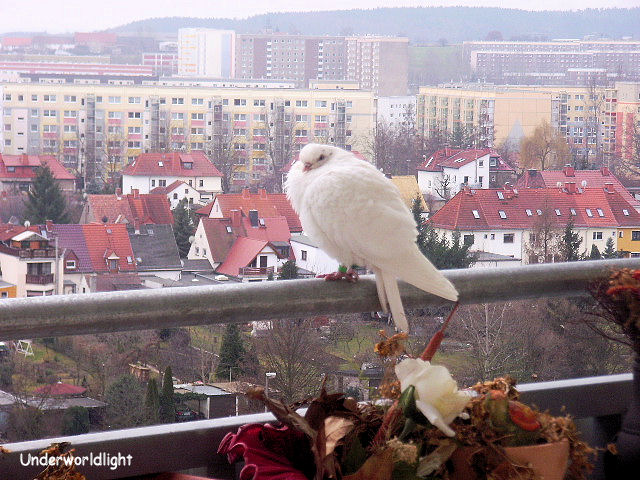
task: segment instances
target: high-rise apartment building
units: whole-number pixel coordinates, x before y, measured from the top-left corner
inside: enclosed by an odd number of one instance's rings
[[[339,37],[292,35],[276,33],[265,33],[261,34],[240,34],[237,39],[236,56],[236,78],[281,79],[293,80],[301,87],[307,87],[312,80],[342,80],[357,81],[361,88],[374,91],[378,95],[406,95],[408,86],[408,39],[392,37]]]
[[[234,78],[235,62],[235,49],[236,35],[234,31],[199,28],[185,28],[178,31],[178,72],[179,76],[198,77]]]
[[[615,80],[640,80],[640,41],[598,41],[564,40],[547,42],[483,41],[463,43],[463,51],[477,78],[483,81],[504,84],[555,85],[612,85]]]
[[[9,154],[28,154],[45,153],[57,155],[67,167],[77,169],[89,183],[96,182],[133,161],[140,153],[158,151],[183,151],[202,150],[214,158],[217,146],[233,150],[233,183],[239,185],[255,183],[269,172],[271,160],[277,158],[279,163],[286,163],[301,146],[312,141],[330,143],[349,149],[360,150],[370,136],[375,124],[375,100],[372,92],[359,90],[339,89],[334,85],[325,85],[326,89],[260,88],[226,88],[193,86],[64,84],[7,83],[0,88],[0,112],[3,120],[0,135],[3,152]]]

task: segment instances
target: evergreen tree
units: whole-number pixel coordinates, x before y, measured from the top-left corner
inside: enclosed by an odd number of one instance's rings
[[[189,239],[194,233],[193,223],[191,219],[187,198],[183,198],[176,206],[173,211],[174,222],[173,227],[174,234],[180,255],[183,258],[187,257],[191,245]]]
[[[38,168],[36,177],[34,179],[31,190],[28,193],[28,198],[26,204],[25,217],[33,224],[43,224],[46,220],[50,220],[56,223],[70,223],[65,200],[58,184],[54,178],[48,166],[45,165]]]
[[[424,221],[422,217],[422,206],[421,195],[417,194],[412,203],[411,211],[417,226],[418,236],[416,242],[419,246],[423,245],[425,241],[425,228]]]
[[[89,432],[90,426],[90,421],[88,409],[81,406],[74,406],[67,409],[64,414],[62,422],[62,435],[77,435]]]
[[[602,257],[598,248],[594,243],[592,246],[592,248],[590,254],[589,259],[594,260],[601,259]]]
[[[107,387],[105,394],[105,401],[107,404],[107,420],[109,425],[113,428],[128,428],[144,424],[144,416],[142,407],[143,401],[143,391],[141,386],[137,379],[131,375],[127,374],[120,377]]]
[[[228,324],[225,330],[220,350],[220,361],[215,374],[221,379],[227,380],[235,373],[242,373],[241,363],[245,350],[237,324]]]
[[[605,249],[602,254],[603,259],[620,258],[621,256],[621,252],[617,251],[615,247],[615,243],[613,239],[614,238],[609,237],[606,242]]]
[[[167,366],[164,373],[162,387],[162,391],[159,398],[159,419],[161,423],[171,423],[175,422],[175,404],[172,371],[171,367]]]
[[[439,269],[469,268],[476,260],[476,255],[469,251],[470,246],[461,242],[461,235],[458,230],[453,233],[451,242],[447,239],[445,233],[440,237],[429,222],[425,222],[422,227],[422,243],[417,244],[423,254]],[[418,238],[421,238],[420,232]]]
[[[282,266],[280,272],[279,278],[282,280],[290,279],[294,279],[298,278],[298,268],[296,264],[295,260],[287,260]]]
[[[159,395],[157,381],[152,377],[148,382],[144,405],[145,409],[145,413],[149,424],[154,424],[159,422],[160,397]]]
[[[580,260],[581,256],[579,251],[582,240],[579,235],[574,229],[574,222],[573,218],[570,218],[564,230],[564,232],[559,244],[561,257],[565,261],[575,261]]]

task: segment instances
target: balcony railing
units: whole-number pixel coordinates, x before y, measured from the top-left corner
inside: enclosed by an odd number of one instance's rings
[[[269,274],[274,275],[274,267],[272,266],[270,267],[241,267],[239,270],[239,275],[242,277],[257,277],[268,276]]]
[[[319,314],[361,312],[379,309],[374,278],[364,275],[356,285],[313,279],[180,288],[173,288],[17,299],[0,302],[0,336],[3,340],[100,333],[205,324],[235,323]],[[90,480],[115,479],[166,471],[191,470],[217,478],[232,478],[234,469],[214,453],[221,438],[228,432],[247,422],[261,422],[274,419],[269,413],[94,433],[70,437],[23,442],[4,445],[10,452],[0,455],[0,478],[30,479],[42,468],[21,466],[21,455],[35,454],[53,442],[70,441],[78,456],[102,454],[132,456],[131,464],[112,470],[107,467],[80,468]],[[608,274],[609,270],[623,267],[640,268],[640,259],[627,259],[534,265],[510,268],[453,270],[444,272],[459,290],[462,304],[584,294],[589,283]],[[594,445],[603,446],[619,427],[620,416],[625,410],[631,395],[631,374],[616,375],[520,385],[524,400],[557,414],[563,407],[577,418],[584,437]],[[406,308],[450,303],[402,283],[400,288]],[[602,478],[602,471],[596,470],[593,478]],[[43,323],[43,311],[48,320]]]
[[[54,275],[52,274],[26,274],[26,280],[25,280],[27,284],[33,284],[44,285],[53,283],[54,279]]]
[[[19,258],[55,258],[55,249],[23,249],[19,251]]]

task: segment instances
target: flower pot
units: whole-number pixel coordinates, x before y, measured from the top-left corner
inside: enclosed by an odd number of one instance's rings
[[[559,442],[517,447],[505,447],[504,451],[513,463],[531,467],[540,480],[562,480],[566,472],[569,456],[569,444],[566,439]],[[477,478],[470,464],[472,455],[479,450],[475,447],[461,447],[456,450],[452,456],[453,471],[450,477],[453,480],[472,480]]]

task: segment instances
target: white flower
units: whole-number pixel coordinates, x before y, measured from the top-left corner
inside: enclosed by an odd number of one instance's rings
[[[456,433],[448,426],[462,411],[471,398],[469,394],[458,390],[457,384],[448,371],[444,366],[432,366],[430,362],[419,359],[406,359],[395,365],[395,372],[401,384],[401,391],[412,385],[415,387],[415,394],[416,406],[431,423],[447,435],[453,437]]]

